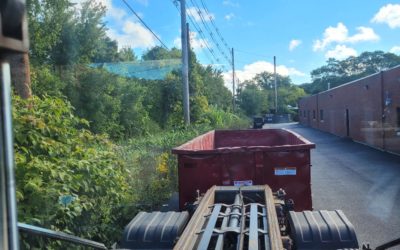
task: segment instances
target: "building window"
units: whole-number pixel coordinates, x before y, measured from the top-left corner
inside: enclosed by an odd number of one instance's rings
[[[397,130],[400,131],[400,107],[397,107],[396,111],[397,110],[397,112],[396,112],[397,114]]]
[[[324,119],[324,114],[322,108],[320,111],[320,120],[323,121]]]
[[[313,118],[315,121],[316,117],[316,113],[314,109],[313,111]]]

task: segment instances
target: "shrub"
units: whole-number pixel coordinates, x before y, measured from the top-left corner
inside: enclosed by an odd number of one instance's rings
[[[13,101],[17,195],[19,221],[52,229],[74,234],[82,237],[109,243],[122,233],[122,228],[119,222],[123,216],[120,206],[128,200],[129,192],[127,180],[128,173],[123,162],[116,156],[117,147],[104,136],[96,135],[85,129],[78,129],[78,127],[87,127],[87,121],[78,118],[73,115],[71,105],[63,99],[52,97],[34,97],[28,100],[23,100],[15,95]],[[40,240],[29,243],[40,248]]]

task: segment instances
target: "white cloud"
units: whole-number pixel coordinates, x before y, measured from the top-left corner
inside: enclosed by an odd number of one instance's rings
[[[111,29],[107,31],[107,35],[112,39],[117,40],[119,48],[127,47],[136,48],[148,48],[152,47],[156,45],[156,40],[154,36],[144,27],[140,23],[129,20],[125,21],[121,32]]]
[[[181,49],[182,45],[181,47],[181,39],[182,38],[178,37],[176,38],[175,38],[173,43],[175,48]]]
[[[296,69],[292,67],[286,68],[286,66],[281,66],[284,67],[288,70],[288,74],[286,75],[292,76],[296,76],[305,77],[307,74]],[[284,70],[286,69],[281,69]],[[283,75],[285,75],[284,73]],[[278,71],[278,68],[277,69]]]
[[[324,38],[322,40],[318,40],[314,42],[314,51],[321,50],[322,50],[329,44],[333,42],[341,42],[345,40],[348,35],[348,31],[346,27],[343,23],[338,23],[337,27],[335,27],[329,26],[329,27],[325,29],[323,36]]]
[[[225,14],[224,18],[229,21],[230,20],[235,17],[234,13],[230,13],[226,15]]]
[[[187,15],[191,16],[196,22],[201,22],[202,20],[201,16],[205,20],[203,21],[208,22],[215,19],[215,17],[213,13],[210,13],[205,10],[201,8],[198,9],[194,7],[191,7],[186,9]]]
[[[323,39],[315,41],[313,47],[313,51],[319,51],[323,50],[328,46],[333,43],[355,43],[363,41],[376,41],[381,38],[376,34],[372,28],[366,27],[361,26],[356,28],[358,32],[350,37],[347,27],[343,23],[339,22],[336,27],[328,26],[330,27],[326,28],[323,35]]]
[[[355,49],[347,47],[346,45],[336,45],[336,47],[334,49],[330,50],[327,51],[325,55],[326,58],[333,58],[341,60],[344,59],[348,58],[350,56],[357,56],[357,52]]]
[[[122,9],[118,8],[117,8],[112,7],[107,9],[107,15],[112,18],[118,21],[122,21],[127,15],[126,11]]]
[[[361,27],[357,27],[358,33],[350,37],[348,37],[347,41],[351,43],[355,43],[363,41],[378,41],[380,38],[374,31],[372,28],[360,26]]]
[[[400,4],[388,4],[382,7],[381,7],[379,11],[375,15],[371,21],[371,22],[376,23],[384,23],[388,24],[390,28],[394,29],[395,28],[399,28],[400,26]]]
[[[235,72],[238,79],[242,82],[246,80],[250,80],[258,74],[265,71],[272,73],[274,72],[274,64],[266,61],[257,61],[255,62],[244,66],[242,70],[236,70]],[[277,73],[284,76],[299,76],[303,77],[307,75],[306,74],[294,68],[285,66],[286,65],[278,65],[276,69]],[[224,72],[223,74],[226,86],[230,85],[232,81],[232,71],[228,71],[230,72]]]
[[[400,54],[400,46],[395,46],[391,48],[390,51],[391,53]]]
[[[197,32],[192,32],[191,30],[190,35],[190,45],[193,50],[198,51],[206,48],[206,46],[210,47],[211,49],[211,46],[208,40],[199,38],[196,36],[198,35]],[[174,41],[174,46],[178,48],[181,48],[181,39],[180,37],[176,37]]]
[[[292,51],[302,43],[302,41],[300,40],[294,39],[290,41],[289,46],[289,50]]]
[[[126,47],[131,47],[132,49],[139,48],[146,49],[155,46],[157,42],[156,38],[140,23],[133,17],[127,14],[127,13],[124,9],[113,6],[112,0],[93,0],[93,2],[99,3],[105,7],[106,7],[106,18],[110,20],[113,25],[107,27],[109,28],[106,32],[109,37],[117,41],[119,49]],[[75,8],[78,10],[82,8],[82,3],[87,0],[72,0],[76,4]],[[148,5],[148,0],[135,0],[139,3],[143,5]],[[143,13],[138,13],[139,17],[143,17]]]
[[[119,20],[126,16],[127,13],[123,9],[119,8],[118,8],[112,5],[112,0],[94,0],[91,2],[98,4],[100,4],[106,8],[106,15],[115,19]],[[80,10],[82,8],[82,4],[87,1],[85,0],[72,0],[72,3],[76,4],[75,7],[76,10]]]
[[[236,7],[239,7],[239,3],[237,2],[236,2],[229,0],[225,0],[221,3],[226,6]]]

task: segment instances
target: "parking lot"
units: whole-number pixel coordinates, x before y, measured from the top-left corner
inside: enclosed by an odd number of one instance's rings
[[[329,210],[342,209],[355,227],[360,245],[368,241],[373,248],[380,244],[400,237],[400,157],[389,153],[383,152],[361,144],[323,132],[296,124],[276,124],[274,125],[264,125],[264,128],[271,127],[287,128],[301,135],[316,144],[316,149],[312,150],[311,156],[312,166],[312,181],[313,203],[314,209],[320,210],[324,209]],[[400,247],[391,249],[400,249]]]

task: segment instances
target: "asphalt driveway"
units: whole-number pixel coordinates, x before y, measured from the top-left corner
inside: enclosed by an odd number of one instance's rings
[[[284,127],[292,130],[316,144],[316,149],[312,150],[311,156],[312,168],[312,189],[314,210],[329,210],[342,209],[355,227],[360,245],[368,241],[373,248],[380,244],[400,237],[400,156],[393,155],[349,140],[297,124],[277,124],[275,125],[267,125],[263,127]],[[400,247],[391,249],[400,249]]]

